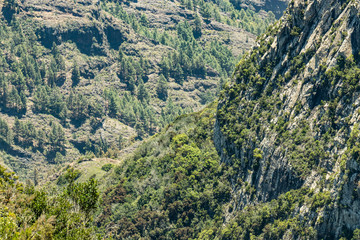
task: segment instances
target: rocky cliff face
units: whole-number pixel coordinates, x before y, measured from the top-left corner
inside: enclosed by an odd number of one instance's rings
[[[258,202],[269,201],[292,189],[307,188],[314,192],[325,195],[323,204],[317,206],[304,202],[291,213],[302,219],[317,230],[318,237],[327,239],[338,238],[360,227],[360,202],[359,198],[360,182],[360,164],[358,143],[360,103],[358,99],[360,92],[359,46],[360,23],[359,12],[360,6],[358,1],[319,0],[311,1],[296,0],[291,2],[285,14],[271,30],[260,38],[259,45],[244,59],[240,62],[234,75],[234,82],[228,85],[220,96],[214,140],[223,161],[233,166],[237,170],[234,176],[233,193],[237,200],[233,203],[239,209]]]

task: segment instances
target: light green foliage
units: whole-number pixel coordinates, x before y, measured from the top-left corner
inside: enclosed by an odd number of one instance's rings
[[[46,189],[34,190],[34,186],[30,185],[23,185],[15,181],[17,176],[0,166],[0,239],[8,240],[33,239],[99,239],[92,226],[92,222],[89,218],[89,214],[96,206],[98,198],[98,193],[95,180],[90,180],[84,183],[73,184],[76,190],[72,195],[68,195],[66,191],[61,191],[57,194],[53,192],[49,193]],[[68,175],[74,175],[77,171],[69,170]],[[75,179],[69,176],[68,179]],[[76,198],[76,201],[71,200]]]
[[[359,240],[360,238],[360,229],[356,229],[353,233],[353,235],[352,240]]]

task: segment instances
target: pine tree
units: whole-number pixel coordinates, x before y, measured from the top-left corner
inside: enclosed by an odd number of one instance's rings
[[[141,78],[139,81],[138,93],[137,96],[140,101],[148,103],[150,99],[149,93],[147,91],[143,81],[142,80]]]
[[[52,127],[49,137],[50,142],[53,148],[53,150],[58,150],[63,148],[65,143],[65,133],[62,128],[59,124],[54,123],[53,122]]]
[[[160,99],[165,101],[167,99],[168,95],[168,87],[166,79],[163,75],[160,75],[157,86],[156,90],[157,94]]]
[[[52,69],[51,68],[46,72],[48,73],[47,80],[48,86],[53,87],[55,86],[56,76]]]
[[[170,69],[169,58],[165,57],[164,57],[161,62],[160,64],[162,71],[162,75],[166,77],[167,78],[169,77]]]
[[[202,25],[200,17],[197,15],[196,15],[194,23],[193,34],[195,38],[197,38],[201,37],[202,33]]]
[[[183,84],[184,80],[184,73],[179,63],[178,63],[175,68],[174,71],[173,78],[174,76],[175,82],[176,82],[181,85]]]
[[[74,62],[73,66],[71,80],[72,78],[72,86],[74,86],[78,85],[78,84],[80,81],[80,73],[79,68],[76,62]]]
[[[119,50],[118,57],[119,61],[122,61],[124,57],[124,53],[120,48]]]

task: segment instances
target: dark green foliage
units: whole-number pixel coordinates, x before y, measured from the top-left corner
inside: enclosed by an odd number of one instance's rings
[[[19,92],[16,88],[13,87],[13,88],[5,90],[4,93],[4,104],[5,110],[9,111],[10,114],[19,115],[17,114],[22,114],[26,112],[26,99],[24,95],[24,92],[22,91]]]
[[[136,85],[136,83],[140,85],[143,80],[147,79],[148,68],[149,68],[148,60],[144,59],[141,56],[140,61],[136,61],[133,57],[126,57],[121,50],[119,56],[120,54],[121,61],[119,65],[118,76],[120,80],[127,84],[128,90],[134,93]]]
[[[97,182],[93,177],[86,182],[84,183],[76,183],[70,182],[67,188],[67,192],[74,202],[79,205],[80,209],[86,213],[88,215],[95,209],[96,209],[99,196],[99,193],[97,187],[98,183]]]
[[[162,75],[161,74],[157,84],[156,91],[159,98],[165,101],[167,99],[168,95],[168,89],[167,82],[164,76]]]
[[[240,5],[244,3],[237,0],[232,0],[228,1],[224,0],[213,0],[209,1],[199,0],[181,0],[181,2],[184,6],[190,10],[200,9],[200,13],[203,18],[207,21],[215,20],[223,23],[241,28],[258,35],[265,32],[267,25],[275,21],[275,15],[271,12],[269,12],[266,18],[262,18],[252,10],[249,8],[245,9]]]
[[[131,95],[126,93],[124,96],[120,97],[115,91],[111,90],[107,90],[104,92],[104,96],[108,104],[108,115],[132,126],[138,125],[140,127],[146,132],[151,133],[155,130],[155,126],[160,123],[156,119],[154,111],[147,103],[146,101],[140,101],[135,97]]]
[[[109,163],[110,164],[104,164],[101,168],[102,170],[108,172],[112,169],[114,165]]]
[[[64,148],[65,143],[66,139],[65,138],[65,134],[63,129],[60,124],[53,123],[51,127],[50,135],[49,136],[49,140],[53,151],[62,151]]]
[[[7,22],[11,22],[13,16],[17,10],[18,4],[17,5],[17,0],[4,0],[2,10],[3,15],[7,21]]]
[[[200,17],[196,15],[191,23],[186,21],[177,24],[176,33],[176,37],[169,31],[165,30],[159,33],[157,29],[150,26],[144,18],[142,14],[139,20],[135,15],[127,13],[120,4],[111,4],[103,0],[103,8],[131,25],[136,32],[158,41],[162,44],[171,46],[175,51],[162,59],[160,66],[163,74],[167,79],[172,78],[181,85],[189,76],[205,77],[207,72],[207,66],[210,66],[221,74],[225,76],[231,75],[235,63],[235,59],[230,50],[220,41],[213,42],[209,45],[200,42],[202,31],[202,22]],[[202,17],[210,18],[214,10],[216,20],[227,23],[229,20],[232,24],[243,28],[245,24],[248,31],[255,31],[259,33],[263,32],[268,24],[274,20],[274,16],[270,14],[268,19],[263,23],[261,19],[253,12],[248,10],[242,15],[235,10],[231,4],[223,1],[210,3],[202,1],[194,1],[181,1],[185,6],[192,10],[196,5],[201,9]],[[128,82],[131,77],[135,79],[132,64],[128,64],[129,60],[125,60],[121,51],[121,67],[118,74],[120,79],[124,79],[124,82],[128,84],[129,90],[133,91],[132,84]],[[227,12],[231,10],[234,12],[234,21],[229,19],[225,21],[220,15],[219,10]],[[256,27],[250,26],[256,22],[260,22]],[[237,24],[238,19],[246,19],[246,21],[239,21]],[[244,23],[249,21],[249,25]],[[218,3],[221,9],[217,6]]]
[[[67,100],[67,104],[68,108],[71,112],[70,118],[75,121],[85,121],[89,116],[89,103],[88,103],[86,98],[81,94],[73,93],[75,92],[70,92],[70,94]]]
[[[36,112],[50,114],[63,120],[67,118],[67,113],[68,109],[67,109],[65,100],[63,96],[60,92],[58,88],[51,88],[47,86],[42,86],[36,89],[34,96],[34,109]]]
[[[46,211],[47,205],[47,200],[46,193],[44,192],[40,192],[36,191],[35,194],[34,198],[30,204],[30,207],[34,213],[36,219],[39,218],[42,213]]]
[[[186,113],[193,112],[193,111],[194,110],[186,108],[184,110],[181,106],[175,105],[171,98],[168,98],[166,103],[165,107],[161,109],[161,119],[160,121],[163,127],[164,127],[169,123],[173,122],[176,118],[176,117]]]
[[[6,121],[0,118],[0,142],[3,142],[9,145],[13,144],[13,133],[11,129],[8,125]]]
[[[196,15],[194,23],[193,32],[195,38],[197,38],[201,37],[202,33],[202,25],[201,20],[198,15]]]
[[[148,103],[150,99],[150,96],[145,86],[143,81],[142,80],[141,78],[139,81],[139,83],[137,97],[140,101]]]
[[[79,68],[76,62],[75,61],[73,66],[72,73],[72,77],[71,75],[72,85],[74,86],[78,85],[80,81],[80,73]]]
[[[303,220],[298,217],[295,217],[288,213],[293,212],[296,207],[304,203],[305,199],[312,197],[312,193],[307,189],[303,188],[295,191],[291,191],[282,195],[277,199],[265,204],[260,204],[256,206],[246,208],[238,214],[235,220],[222,230],[221,235],[221,239],[248,239],[249,236],[267,239],[282,239],[285,233],[290,229],[292,238],[309,239],[315,239],[317,235],[315,229],[307,225],[306,221]]]
[[[221,225],[222,204],[230,201],[230,189],[227,177],[227,166],[219,166],[219,159],[211,141],[211,131],[214,121],[214,105],[200,114],[180,117],[173,124],[154,139],[142,145],[135,153],[134,157],[128,159],[124,165],[116,168],[114,178],[122,179],[117,185],[106,190],[103,199],[103,210],[97,221],[100,226],[104,227],[111,222],[116,224],[110,232],[115,238],[138,238],[142,237],[154,239],[167,238],[184,239],[196,237],[204,227],[217,226]],[[175,133],[173,129],[179,129]]]

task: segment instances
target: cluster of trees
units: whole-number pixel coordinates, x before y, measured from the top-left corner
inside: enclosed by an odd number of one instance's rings
[[[213,19],[219,22],[244,29],[247,31],[258,35],[265,32],[268,26],[276,20],[275,16],[270,10],[265,18],[252,10],[248,9],[239,8],[240,5],[234,0],[213,0],[209,1],[203,0],[180,0],[180,4],[192,11],[199,12],[201,17],[206,21]],[[144,33],[148,36],[151,35],[156,36],[157,32],[150,33],[148,29],[149,23],[145,15],[141,15],[139,19],[133,14],[128,14],[122,7],[120,1],[113,1],[103,0],[102,5],[104,9],[123,19],[126,23],[130,24],[135,31]],[[201,19],[196,15],[194,23],[194,33],[197,37],[201,36]]]
[[[105,110],[99,101],[92,100],[88,100],[89,98],[78,92],[70,91],[70,94],[66,97],[61,93],[59,88],[57,87],[50,88],[49,86],[40,86],[35,90],[33,101],[34,99],[33,111],[39,113],[50,114],[60,119],[65,123],[67,119],[69,119],[75,122],[82,122],[91,117],[97,118],[101,118],[105,116]]]
[[[0,38],[4,40],[4,46],[1,51],[9,50],[11,52],[2,52],[2,56],[0,60],[0,101],[1,111],[6,111],[8,114],[19,115],[25,114],[27,110],[28,98],[33,96],[45,102],[47,98],[53,97],[48,101],[56,106],[48,106],[58,118],[64,113],[59,110],[64,107],[59,104],[61,96],[60,94],[52,94],[51,90],[63,84],[65,80],[65,63],[64,59],[60,53],[58,47],[54,44],[47,59],[38,60],[41,52],[40,47],[35,43],[36,36],[32,29],[27,29],[26,37],[19,19],[14,19],[11,26],[7,26],[6,24],[2,24],[0,34]],[[73,75],[73,84],[77,84],[79,80],[79,73],[77,65],[74,62]],[[5,59],[3,56],[7,56]]]
[[[115,90],[111,89],[104,92],[104,96],[108,110],[110,116],[125,122],[132,126],[136,128],[138,132],[140,137],[144,136],[145,132],[149,133],[154,133],[158,124],[155,113],[153,108],[145,102],[140,101],[134,96],[130,94],[126,93],[121,97]]]
[[[77,62],[66,64],[59,48],[55,43],[49,50],[38,44],[36,34],[29,24],[24,31],[22,19],[12,18],[10,24],[0,24],[0,39],[3,44],[0,54],[0,111],[20,118],[30,110],[36,114],[40,113],[52,115],[59,119],[62,126],[55,128],[55,123],[46,128],[35,128],[31,122],[17,121],[15,129],[3,127],[2,135],[8,144],[15,144],[44,152],[64,149],[64,140],[51,140],[49,133],[54,132],[61,133],[60,129],[69,127],[69,123],[82,124],[86,119],[91,119],[91,126],[95,129],[105,116],[111,116],[135,128],[140,138],[153,134],[180,114],[190,111],[190,109],[183,109],[175,104],[169,96],[168,87],[168,82],[174,80],[181,85],[189,76],[206,77],[210,66],[225,78],[231,73],[235,59],[225,44],[221,42],[201,43],[200,38],[203,32],[203,23],[206,13],[204,5],[219,6],[221,11],[227,9],[224,4],[200,1],[193,1],[193,9],[200,8],[199,15],[195,14],[194,21],[179,23],[175,31],[162,29],[152,28],[145,15],[136,16],[132,14],[126,14],[119,1],[102,1],[102,7],[132,26],[139,33],[149,38],[156,44],[163,44],[172,47],[173,51],[164,57],[159,65],[160,72],[154,95],[147,88],[148,75],[151,69],[157,66],[151,66],[150,61],[140,56],[127,56],[119,49],[117,74],[121,82],[125,83],[130,93],[121,95],[114,91],[105,91],[103,95],[96,98],[83,94],[78,87],[81,80],[81,72]],[[167,103],[159,112],[150,103],[154,96]],[[9,1],[4,3],[7,8],[15,10],[17,6],[16,1]],[[71,84],[65,84],[67,72],[71,73]],[[204,103],[210,101],[211,97],[203,94],[202,98]]]
[[[0,102],[1,110],[7,112],[11,114],[22,114],[26,112],[27,102],[25,91],[21,88],[17,88],[14,86],[9,86],[9,81],[5,76],[5,75],[2,71],[0,74]],[[17,81],[18,80],[20,85],[16,85],[19,86],[22,84],[24,78],[22,77],[18,79],[17,78],[17,77],[14,73],[11,77],[14,83],[15,77]]]
[[[0,137],[3,147],[5,144],[9,145],[13,144],[13,132],[11,128],[8,125],[6,121],[0,118]]]
[[[113,89],[105,90],[104,95],[107,111],[110,117],[112,117],[124,122],[135,128],[140,138],[144,137],[147,133],[153,134],[157,131],[159,127],[163,127],[170,122],[177,116],[190,111],[190,109],[184,109],[174,104],[171,98],[166,99],[167,97],[167,83],[165,78],[161,75],[157,89],[158,97],[168,101],[164,108],[162,108],[161,117],[159,118],[153,107],[146,102],[139,100],[139,98],[126,92],[123,96],[119,96],[117,92]]]
[[[181,4],[190,10],[199,11],[202,17],[207,20],[212,19],[229,25],[238,27],[246,30],[247,31],[258,35],[265,32],[267,26],[275,21],[275,16],[272,12],[268,12],[267,16],[268,17],[264,18],[255,12],[249,9],[238,8],[239,4],[232,0],[213,0],[209,1],[203,0],[180,0]]]
[[[160,30],[156,28],[151,28],[145,15],[138,17],[133,14],[128,14],[119,3],[111,3],[104,1],[102,4],[103,8],[132,26],[136,32],[154,40],[158,44],[168,45],[174,49],[168,56],[164,57],[160,65],[163,74],[166,78],[171,77],[181,84],[185,80],[187,76],[196,76],[205,77],[207,71],[206,66],[210,66],[217,70],[220,74],[226,76],[230,75],[235,64],[235,59],[231,52],[227,47],[225,43],[217,42],[213,42],[208,45],[203,45],[199,39],[202,33],[202,20],[197,14],[191,23],[186,21],[179,23],[174,36],[173,31],[165,29]]]
[[[1,214],[0,219],[0,238],[6,240],[28,239],[32,238],[41,239],[100,239],[100,236],[96,233],[92,223],[91,217],[98,204],[99,193],[96,180],[90,179],[83,183],[75,183],[73,178],[75,170],[71,169],[68,170],[65,177],[67,186],[63,189],[59,189],[58,193],[44,189],[35,189],[31,183],[23,184],[18,182],[16,176],[0,165],[0,209]]]
[[[32,122],[28,121],[21,121],[16,118],[13,127],[10,127],[6,121],[0,118],[0,136],[1,140],[9,146],[13,144],[36,151],[45,152],[60,152],[64,151],[65,146],[66,142],[65,133],[61,125],[53,122],[50,123],[50,126],[46,127],[41,127],[35,126]]]
[[[127,84],[127,87],[130,92],[135,93],[136,85],[139,89],[142,84],[148,80],[148,76],[150,65],[149,60],[145,59],[140,55],[139,60],[135,60],[133,57],[129,57],[124,54],[120,48],[119,53],[119,63],[120,61],[118,72],[118,76],[120,80]],[[141,100],[149,101],[148,93],[141,92],[140,95]],[[142,89],[144,90],[146,91],[146,89]]]

